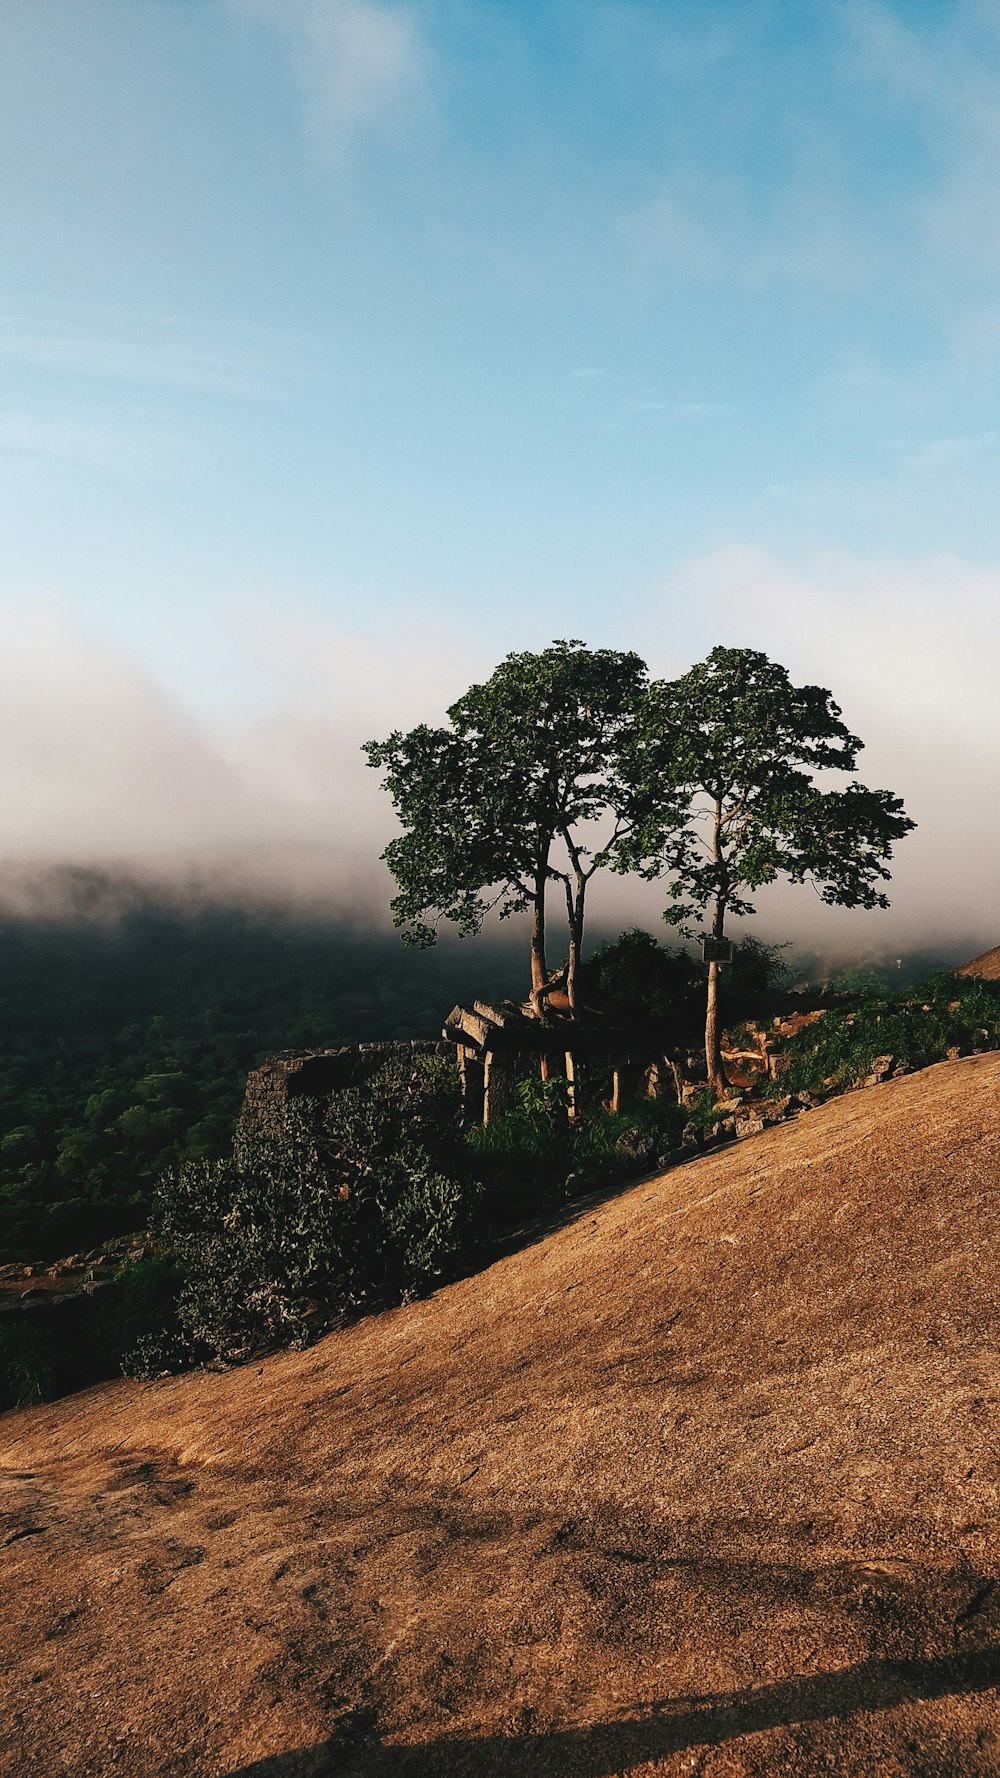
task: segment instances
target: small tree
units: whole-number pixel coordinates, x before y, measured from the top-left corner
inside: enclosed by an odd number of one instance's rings
[[[854,771],[862,742],[847,729],[829,691],[816,686],[793,686],[786,669],[754,650],[719,648],[682,677],[650,686],[642,728],[630,760],[636,785],[659,783],[661,800],[684,799],[687,817],[666,840],[655,866],[623,849],[619,864],[641,868],[648,877],[663,869],[673,874],[665,920],[689,933],[692,918],[711,912],[711,937],[724,939],[727,916],[755,912],[745,894],[783,876],[793,882],[812,881],[824,903],[849,907],[887,907],[889,901],[879,885],[888,880],[892,844],[913,828],[897,796],[854,783],[843,789],[821,789],[812,781],[814,771]],[[720,964],[712,961],[708,971],[705,1048],[709,1084],[718,1098],[724,1094],[718,1010]]]
[[[496,907],[502,917],[530,910],[531,1000],[537,1012],[556,978],[549,975],[546,940],[546,893],[550,882],[562,885],[568,933],[566,984],[571,1010],[577,1009],[577,971],[583,943],[587,890],[596,870],[616,863],[625,843],[643,862],[665,843],[665,819],[654,818],[662,793],[652,781],[625,780],[621,768],[624,751],[633,746],[647,685],[646,666],[635,653],[586,649],[580,641],[556,642],[542,652],[509,654],[485,683],[472,686],[447,712],[449,727],[419,727],[364,746],[371,766],[381,769],[403,829],[382,854],[400,886],[391,908],[407,943],[433,944],[441,919],[453,921],[464,935],[480,932],[486,914]]]

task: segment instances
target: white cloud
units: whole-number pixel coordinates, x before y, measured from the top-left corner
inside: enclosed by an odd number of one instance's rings
[[[749,288],[765,287],[778,283],[809,286],[840,293],[855,291],[871,283],[879,264],[878,250],[869,237],[869,219],[839,196],[823,188],[822,180],[804,179],[780,195],[766,224],[747,225],[745,239],[735,245],[735,254],[740,281]]]
[[[904,467],[920,470],[933,470],[945,468],[956,462],[992,449],[998,443],[998,434],[993,430],[973,435],[943,436],[924,440],[890,437],[884,441],[886,448],[899,453]]]
[[[233,613],[221,645],[250,654],[261,684],[254,712],[238,720],[193,713],[120,649],[87,627],[56,592],[0,593],[4,648],[0,655],[0,796],[5,816],[0,841],[0,877],[29,867],[62,864],[132,869],[169,881],[215,883],[245,897],[263,893],[357,911],[376,921],[388,917],[389,879],[377,859],[393,829],[392,810],[360,751],[362,741],[423,720],[435,721],[479,673],[490,668],[461,644],[400,623],[390,637],[299,614]]]
[[[651,198],[630,208],[621,219],[621,234],[640,263],[679,281],[718,282],[731,270],[732,211],[736,200],[732,188],[715,181],[705,181],[691,176],[672,178]]]
[[[193,714],[119,649],[88,629],[55,593],[0,597],[5,646],[0,657],[0,873],[46,863],[132,868],[176,884],[198,879],[250,898],[262,894],[386,919],[391,885],[378,857],[393,829],[391,807],[359,751],[363,740],[443,717],[447,704],[495,665],[464,638],[399,620],[370,630],[301,611],[236,610],[217,646],[250,655],[260,687],[252,711],[222,719],[211,704]],[[787,665],[795,681],[827,684],[865,744],[860,776],[899,793],[920,828],[898,848],[889,914],[849,915],[822,908],[807,889],[767,892],[760,899],[763,932],[843,949],[949,941],[975,950],[997,941],[1000,830],[993,819],[1000,755],[995,712],[1000,653],[1000,564],[981,566],[949,558],[911,562],[827,554],[796,565],[758,550],[732,547],[692,561],[672,576],[649,613],[644,649],[655,672],[676,673],[715,643],[758,647]],[[656,924],[664,892],[615,882],[604,886],[596,915]],[[685,613],[686,648],[679,646],[678,613]],[[643,648],[643,637],[616,638]]]
[[[229,613],[230,629],[259,676],[268,678],[270,703],[289,734],[298,722],[312,734],[319,725],[353,751],[351,757],[361,766],[360,744],[394,729],[442,721],[446,710],[477,676],[487,676],[494,665],[463,638],[426,627],[409,616],[386,617],[371,631],[303,611],[278,614],[263,607],[236,609]]]
[[[767,64],[756,95],[751,81],[743,124],[757,111],[759,127],[775,135],[769,173],[763,181],[747,173],[723,128],[717,132],[728,161],[688,148],[686,165],[674,147],[671,168],[660,184],[625,212],[621,232],[640,264],[663,278],[696,283],[728,283],[751,290],[791,284],[848,295],[884,284],[935,312],[956,359],[995,356],[1000,323],[995,293],[1000,276],[1000,212],[995,201],[1000,174],[1000,9],[993,0],[930,9],[848,0],[834,9],[831,62],[846,101],[840,120],[794,88],[801,71],[791,70],[787,91],[769,86]],[[731,95],[720,114],[724,126],[742,115]],[[875,181],[858,158],[869,138]],[[890,167],[883,138],[888,131],[898,139]],[[711,80],[710,60],[699,77]]]
[[[748,290],[780,284],[809,285],[840,292],[856,289],[870,280],[879,260],[868,238],[863,214],[838,192],[823,166],[811,163],[778,188],[762,212],[752,201],[750,189],[738,177],[726,180],[688,172],[671,176],[655,195],[627,211],[621,221],[621,234],[640,266],[677,281],[696,283],[730,282]]]
[[[9,312],[0,316],[0,362],[16,367],[94,381],[142,385],[220,395],[263,398],[280,394],[290,381],[302,377],[306,367],[302,351],[291,343],[231,325],[224,329],[209,329],[197,320],[82,310],[71,312],[50,312],[41,326]]]
[[[945,467],[956,461],[990,448],[996,443],[997,435],[991,431],[980,435],[961,437],[942,437],[925,441],[916,445],[904,445],[904,462],[908,467],[931,470]]]
[[[730,59],[739,53],[740,41],[738,29],[707,18],[701,20],[697,29],[683,29],[666,20],[658,11],[646,15],[644,21],[648,31],[647,50],[657,61],[669,78],[680,81],[701,82],[716,65]]]
[[[205,738],[183,722],[162,693],[129,661],[83,628],[56,596],[40,593],[28,598],[6,597],[1,605],[5,646],[0,657],[0,793],[5,811],[3,850],[7,856],[78,859],[134,851],[165,858],[176,848],[238,830],[244,798],[242,788]]]
[[[320,146],[341,149],[347,139],[361,132],[394,133],[400,115],[410,111],[425,89],[426,59],[414,9],[398,0],[263,0],[229,0],[235,11],[274,29],[284,41],[294,76],[303,93],[310,129]]]
[[[1000,220],[995,202],[1000,166],[1000,11],[994,2],[962,6],[916,30],[902,7],[892,8],[866,0],[847,11],[856,48],[855,77],[875,84],[881,98],[908,105],[918,122],[934,170],[904,207],[911,244],[908,278],[940,305],[943,325],[950,331],[956,357],[996,356],[998,324],[994,291],[1000,271]]]
[[[0,412],[0,458],[54,458],[64,462],[74,462],[88,468],[120,474],[134,474],[138,468],[135,439],[128,441],[116,427],[91,421],[27,412]]]
[[[915,943],[956,936],[1000,942],[1000,826],[992,819],[1000,764],[996,685],[1000,667],[1000,563],[980,565],[949,557],[910,561],[897,557],[865,558],[832,552],[795,565],[757,549],[733,547],[691,562],[671,585],[672,602],[699,613],[705,649],[717,643],[760,648],[786,665],[796,680],[829,686],[848,723],[867,743],[858,766],[861,780],[896,791],[919,827],[897,850],[890,914],[847,916],[819,911],[805,890],[779,898],[781,921],[794,936],[872,932],[875,941]]]

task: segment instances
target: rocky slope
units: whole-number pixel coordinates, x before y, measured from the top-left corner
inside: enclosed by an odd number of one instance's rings
[[[996,947],[978,956],[955,970],[955,975],[968,976],[994,981],[1000,980],[1000,947]]]
[[[243,1371],[107,1387],[3,1419],[2,1772],[20,1778],[255,1778],[667,1774],[1000,1774],[1000,1474],[997,1261],[1000,1242],[1000,1055],[974,1056],[837,1100],[754,1139],[582,1208],[514,1254],[429,1299]]]

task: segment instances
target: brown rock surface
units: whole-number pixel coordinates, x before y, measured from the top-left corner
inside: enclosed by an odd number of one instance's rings
[[[1000,945],[957,968],[954,973],[958,975],[979,977],[988,980],[1000,980]]]
[[[93,1778],[368,1778],[805,1774],[956,1776],[1000,1772],[1000,1351],[996,1288],[1000,1219],[1000,1056],[972,1056],[859,1093],[576,1212],[571,1222],[432,1298],[242,1371],[104,1388],[3,1419],[2,1773]]]

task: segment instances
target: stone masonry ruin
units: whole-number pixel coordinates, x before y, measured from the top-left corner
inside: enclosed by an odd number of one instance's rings
[[[308,1053],[284,1053],[267,1059],[249,1075],[236,1137],[281,1133],[288,1104],[305,1099],[319,1108],[332,1092],[367,1081],[385,1063],[421,1056],[451,1057],[458,1068],[466,1122],[487,1124],[517,1106],[519,1082],[560,1077],[566,1080],[569,1116],[599,1106],[618,1112],[631,1098],[670,1096],[686,1104],[701,1089],[700,1055],[663,1031],[621,1017],[621,1010],[588,1010],[577,1020],[556,1014],[540,1019],[514,1001],[474,1001],[471,1008],[456,1007],[448,1014],[440,1040],[367,1042]],[[791,1035],[824,1014],[825,1007],[800,996],[788,998],[784,1010],[764,1021],[751,1020],[739,1027],[739,1042],[724,1034],[723,1057],[736,1092],[751,1090],[759,1079],[777,1078],[785,1063],[784,1047]]]
[[[664,1091],[676,1096],[676,1072],[658,1037],[638,1026],[619,1026],[591,1020],[538,1020],[511,1001],[492,1005],[477,1000],[471,1009],[456,1008],[449,1014],[441,1040],[365,1043],[305,1054],[283,1054],[267,1059],[249,1075],[236,1137],[281,1135],[288,1105],[305,1100],[319,1108],[332,1092],[363,1083],[386,1062],[420,1056],[448,1056],[457,1063],[466,1122],[488,1123],[516,1107],[519,1081],[562,1076],[567,1082],[569,1116],[573,1117],[599,1099],[614,1111],[635,1094],[657,1096]]]
[[[237,1138],[252,1136],[278,1136],[283,1130],[286,1110],[291,1103],[304,1100],[319,1106],[335,1091],[362,1084],[386,1063],[426,1055],[452,1055],[450,1046],[438,1040],[414,1040],[360,1043],[307,1054],[285,1053],[269,1058],[248,1075],[243,1105],[236,1131]]]
[[[572,1119],[597,1101],[616,1112],[627,1099],[641,1093],[655,1098],[664,1088],[676,1092],[672,1065],[662,1051],[662,1040],[645,1027],[597,1017],[539,1019],[513,1001],[491,1004],[477,999],[470,1010],[455,1006],[446,1021],[443,1034],[457,1056],[466,1121],[488,1124],[516,1106],[518,1083],[527,1079],[563,1077],[567,1085],[568,1114]]]

